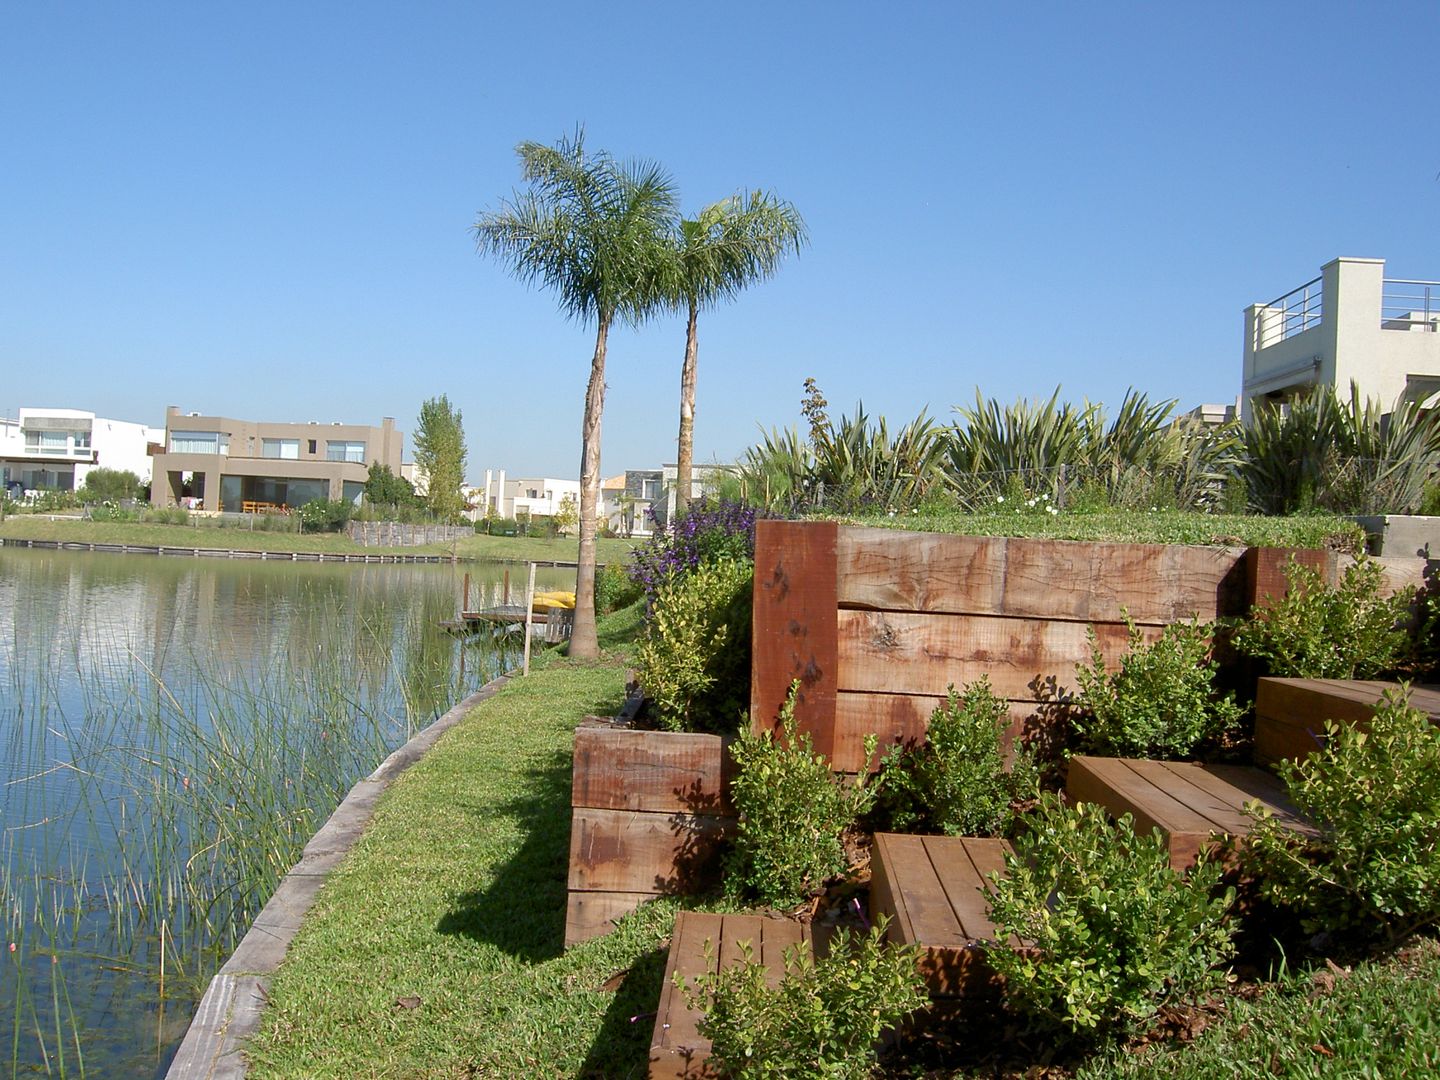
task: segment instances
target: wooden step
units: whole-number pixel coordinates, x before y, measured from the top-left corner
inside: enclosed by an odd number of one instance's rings
[[[1255,800],[1267,806],[1283,825],[1308,835],[1315,830],[1297,814],[1282,783],[1267,771],[1254,767],[1079,756],[1071,759],[1066,793],[1073,801],[1098,803],[1115,817],[1131,813],[1137,833],[1145,834],[1156,828],[1167,838],[1172,868],[1180,870],[1190,867],[1201,850],[1228,836],[1245,837],[1253,824],[1242,808]]]
[[[1385,690],[1398,688],[1398,683],[1374,680],[1351,680],[1266,677],[1258,680],[1255,729],[1255,759],[1259,764],[1272,765],[1283,759],[1298,760],[1324,745],[1325,721],[1331,720],[1350,725],[1367,726]],[[1432,722],[1440,726],[1440,687],[1417,685],[1411,686],[1408,700],[1411,706],[1428,713]]]
[[[1004,856],[1011,846],[1002,839],[876,833],[871,854],[871,916],[888,915],[887,938],[899,944],[917,944],[922,950],[921,967],[933,996],[957,996],[977,994],[994,988],[994,976],[984,958],[984,942],[994,937],[994,926],[989,917],[989,873],[1004,873]]]
[[[684,994],[674,985],[677,971],[692,986],[697,977],[740,962],[744,945],[749,944],[752,959],[765,965],[767,985],[777,986],[784,973],[784,952],[791,947],[812,948],[808,924],[763,916],[682,912],[676,916],[649,1056],[649,1077],[653,1080],[714,1078],[717,1074],[708,1068],[707,1061],[711,1047],[710,1040],[698,1034],[700,1012],[687,1007]]]

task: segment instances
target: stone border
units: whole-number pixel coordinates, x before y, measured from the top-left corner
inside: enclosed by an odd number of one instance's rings
[[[475,707],[494,696],[514,675],[507,674],[496,678],[460,702],[386,758],[374,772],[357,783],[303,850],[302,857],[281,881],[230,958],[211,981],[164,1080],[241,1080],[248,1067],[243,1054],[243,1042],[257,1030],[271,980],[321,887],[368,825],[379,795]]]

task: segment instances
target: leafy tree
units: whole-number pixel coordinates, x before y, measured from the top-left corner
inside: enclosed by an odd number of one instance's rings
[[[127,470],[118,470],[101,467],[89,470],[84,483],[77,493],[79,500],[86,505],[108,501],[116,502],[136,498],[141,488],[141,481],[134,472]]]
[[[735,297],[749,284],[772,276],[787,252],[798,252],[808,240],[804,222],[793,206],[764,191],[733,196],[704,208],[695,218],[681,220],[675,239],[674,259],[667,285],[671,303],[688,313],[686,346],[682,368],[676,490],[677,511],[683,513],[691,495],[693,465],[693,437],[698,349],[697,326],[698,310]]]
[[[365,487],[365,500],[370,504],[376,506],[411,506],[417,503],[413,485],[406,479],[395,474],[388,465],[373,461],[370,467]]]
[[[427,499],[431,511],[439,520],[450,521],[459,517],[466,504],[461,490],[464,480],[466,453],[461,413],[443,394],[437,398],[427,399],[421,406],[414,438],[416,463],[425,473],[428,479]]]
[[[566,494],[561,500],[552,519],[552,524],[558,535],[567,535],[578,524],[578,508],[574,495]]]
[[[637,323],[655,312],[661,297],[660,280],[667,250],[665,237],[678,211],[674,183],[660,167],[649,162],[619,163],[606,153],[586,153],[582,130],[552,147],[528,141],[517,147],[527,188],[502,201],[500,208],[482,215],[474,227],[478,250],[501,260],[519,279],[555,289],[562,312],[597,327],[582,426],[581,476],[576,613],[569,654],[588,658],[598,654],[594,615],[595,545],[600,484],[600,425],[603,409],[606,348],[610,327],[617,317]]]

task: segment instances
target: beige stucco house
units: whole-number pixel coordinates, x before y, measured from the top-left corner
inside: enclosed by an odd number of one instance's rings
[[[359,501],[372,462],[385,465],[400,474],[403,437],[390,417],[384,418],[380,427],[337,423],[270,423],[183,412],[173,405],[167,409],[163,452],[153,456],[152,505],[175,506],[186,500],[201,510],[237,512],[299,507],[314,499]],[[187,479],[191,484],[188,498],[182,490]]]
[[[1320,276],[1268,303],[1251,305],[1244,312],[1244,350],[1241,403],[1243,416],[1248,419],[1262,403],[1278,404],[1311,385],[1330,385],[1343,395],[1354,381],[1363,397],[1377,399],[1386,409],[1401,398],[1425,402],[1440,391],[1440,282],[1386,278],[1383,259],[1338,258],[1323,266]]]

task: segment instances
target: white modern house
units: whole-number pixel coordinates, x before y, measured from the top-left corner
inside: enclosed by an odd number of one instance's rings
[[[16,417],[0,418],[0,481],[12,496],[18,492],[50,490],[73,491],[84,485],[87,474],[96,467],[132,472],[147,484],[152,476],[152,451],[163,445],[165,430],[137,423],[101,417],[90,411],[52,408],[20,408]]]
[[[547,518],[555,516],[568,497],[578,510],[580,499],[580,482],[576,480],[548,477],[507,480],[505,470],[486,470],[483,486],[465,488],[465,494],[473,509],[466,513],[473,520],[488,514],[501,518]]]
[[[1337,258],[1323,266],[1320,276],[1267,303],[1253,304],[1245,309],[1241,408],[1247,420],[1261,404],[1283,404],[1289,397],[1314,385],[1330,385],[1344,395],[1353,379],[1364,398],[1374,398],[1387,407],[1401,398],[1424,402],[1440,392],[1440,281],[1386,278],[1383,259]]]

